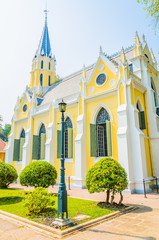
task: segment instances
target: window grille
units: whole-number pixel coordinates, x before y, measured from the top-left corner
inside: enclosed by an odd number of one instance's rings
[[[104,134],[105,130],[104,132],[104,126],[102,126],[98,125],[97,128],[98,143],[98,156],[100,157],[101,156],[105,156],[105,143]]]
[[[68,158],[68,128],[72,128],[72,123],[70,118],[68,116],[65,121],[64,128],[64,146],[65,154],[65,158]]]
[[[37,159],[40,159],[41,151],[41,134],[44,133],[46,134],[46,130],[44,124],[42,124],[39,132],[39,155],[38,153],[39,158]]]
[[[65,150],[64,148],[65,152],[65,158],[68,158],[68,131],[67,129],[64,133],[65,145],[64,144],[65,148]]]
[[[102,124],[106,123],[106,120],[110,121],[110,118],[108,113],[103,107],[99,112],[96,120],[96,124]]]

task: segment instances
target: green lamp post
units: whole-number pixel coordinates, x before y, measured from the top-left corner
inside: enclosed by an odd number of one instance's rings
[[[61,157],[60,162],[61,160],[60,177],[60,181],[58,195],[58,206],[57,217],[54,222],[55,225],[59,225],[61,226],[68,225],[72,223],[68,218],[67,203],[67,194],[65,182],[65,175],[64,160],[65,162],[64,153],[64,113],[66,110],[66,106],[67,104],[62,100],[59,104],[59,110],[62,114],[61,119]],[[66,217],[64,217],[64,213],[66,213]]]

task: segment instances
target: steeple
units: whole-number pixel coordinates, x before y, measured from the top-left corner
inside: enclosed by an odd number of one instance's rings
[[[52,55],[51,50],[51,46],[50,42],[48,29],[47,22],[47,16],[48,10],[46,10],[48,9],[44,10],[45,16],[45,22],[41,38],[39,44],[38,48],[36,52],[35,57],[39,56],[43,56],[50,57],[51,59]]]
[[[52,55],[48,29],[47,21],[47,17],[48,11],[46,6],[46,10],[44,10],[45,16],[45,22],[41,38],[39,43],[38,48],[35,55],[33,59],[32,65],[31,78],[30,85],[30,89],[33,88],[39,90],[40,88],[40,91],[43,95],[47,90],[56,80],[56,60],[54,55]]]

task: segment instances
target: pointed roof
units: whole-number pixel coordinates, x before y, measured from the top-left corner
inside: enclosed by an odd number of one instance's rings
[[[38,48],[36,52],[35,57],[40,56],[52,57],[51,49],[51,45],[50,42],[48,29],[47,22],[47,12],[49,11],[45,10],[44,13],[45,11],[45,23],[42,34],[39,44]]]

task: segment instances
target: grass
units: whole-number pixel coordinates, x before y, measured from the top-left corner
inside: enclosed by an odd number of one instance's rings
[[[27,208],[24,206],[23,201],[25,197],[25,193],[28,192],[23,190],[9,189],[0,189],[0,210],[2,210],[28,219],[42,223],[44,218],[52,218],[56,217],[57,211],[57,200],[58,200],[56,196],[53,197],[55,201],[55,204],[54,209],[49,207],[47,212],[43,214],[29,215],[28,212]],[[81,214],[89,216],[89,219],[93,219],[106,215],[115,211],[117,209],[107,208],[102,208],[98,206],[96,201],[92,201],[80,199],[72,198],[68,197],[68,214],[71,220],[75,221],[74,217],[75,217],[79,214]],[[84,219],[77,222],[80,223],[85,221],[88,220],[88,219]]]

